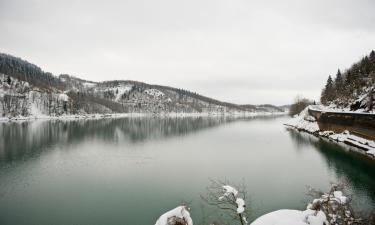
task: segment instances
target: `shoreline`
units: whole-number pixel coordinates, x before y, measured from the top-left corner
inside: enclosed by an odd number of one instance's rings
[[[348,149],[348,150],[365,156],[370,159],[375,160],[375,141],[374,141],[357,136],[351,133],[347,130],[341,133],[336,133],[330,130],[324,131],[320,130],[318,123],[315,118],[309,115],[308,111],[309,107],[306,107],[306,109],[302,111],[299,115],[293,118],[289,122],[282,124],[290,129],[294,129],[300,132],[304,132],[325,140],[331,141],[341,145],[345,145]]]
[[[26,121],[49,120],[85,120],[94,119],[117,118],[134,118],[147,117],[170,118],[198,117],[233,117],[237,118],[246,117],[269,116],[287,115],[287,112],[256,112],[234,113],[182,113],[170,112],[168,113],[122,113],[100,114],[81,114],[83,115],[76,114],[68,115],[54,116],[38,115],[40,116],[14,117],[9,118],[7,117],[0,117],[0,123],[14,122],[21,121]]]

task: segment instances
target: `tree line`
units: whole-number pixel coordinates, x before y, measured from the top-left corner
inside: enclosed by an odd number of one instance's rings
[[[0,53],[0,73],[6,74],[23,81],[25,81],[37,87],[44,89],[49,89],[53,87],[60,89],[64,89],[64,83],[62,82],[50,72],[45,72],[39,67],[22,59],[8,54]]]
[[[334,77],[329,75],[325,86],[322,91],[320,100],[322,104],[327,105],[333,103],[339,106],[347,106],[359,97],[374,88],[375,80],[375,53],[373,49],[369,55],[364,57],[358,62],[354,64],[348,69],[344,73],[339,69]]]

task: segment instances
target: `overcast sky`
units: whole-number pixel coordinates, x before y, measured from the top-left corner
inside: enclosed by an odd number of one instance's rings
[[[328,75],[335,74],[338,68],[345,69],[375,48],[375,0],[277,0],[271,1],[235,0],[221,1],[189,0],[183,1],[175,0],[159,1],[155,0],[105,1],[82,0],[78,1],[27,0],[0,0],[0,51],[20,57],[38,65],[44,70],[56,74],[67,73],[85,79],[100,81],[114,79],[129,79],[187,89],[221,100],[239,103],[262,103],[285,104],[291,102],[297,94],[317,99]]]

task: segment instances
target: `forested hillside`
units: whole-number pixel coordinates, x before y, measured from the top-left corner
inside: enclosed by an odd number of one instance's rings
[[[330,75],[324,88],[321,95],[321,103],[332,107],[343,108],[354,111],[371,112],[374,108],[375,70],[375,52],[371,51],[369,55],[364,57],[358,62],[352,65],[350,68],[343,72],[339,69],[334,77]]]
[[[96,82],[85,80],[66,74],[62,74],[58,76],[45,72],[39,67],[24,60],[7,54],[0,54],[0,117],[37,116],[54,116],[82,114],[105,113],[167,113],[171,112],[180,113],[232,113],[255,112],[281,112],[284,110],[272,105],[240,105],[219,101],[187,90],[158,85],[153,85],[135,81],[123,80],[118,80],[102,82]]]

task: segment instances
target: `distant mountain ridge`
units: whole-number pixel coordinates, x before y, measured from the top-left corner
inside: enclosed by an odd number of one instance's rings
[[[182,89],[159,85],[154,85],[136,81],[124,80],[115,80],[111,81],[97,82],[81,79],[77,77],[65,74],[55,76],[51,73],[45,72],[39,67],[20,58],[7,54],[0,53],[0,117],[35,116],[57,116],[64,115],[106,113],[211,113],[218,114],[256,112],[283,112],[284,108],[266,104],[264,105],[240,105],[221,101]]]

